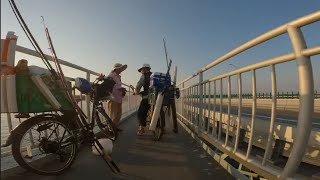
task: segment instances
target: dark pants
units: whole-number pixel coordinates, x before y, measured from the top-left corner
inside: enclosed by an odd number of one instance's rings
[[[146,125],[146,120],[149,108],[150,108],[150,106],[148,102],[148,99],[142,99],[142,100],[139,107],[138,112],[139,125],[145,127]]]

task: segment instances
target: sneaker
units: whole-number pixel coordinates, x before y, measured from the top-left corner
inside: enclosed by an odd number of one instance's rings
[[[138,137],[139,136],[142,136],[145,132],[143,127],[141,126],[140,126],[137,132]]]

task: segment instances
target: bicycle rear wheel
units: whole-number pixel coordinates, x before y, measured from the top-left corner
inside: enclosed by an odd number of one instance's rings
[[[178,133],[178,125],[177,121],[176,108],[175,101],[174,99],[170,99],[170,106],[167,108],[169,108],[170,122],[171,127],[174,133]]]
[[[115,140],[117,139],[118,133],[116,128],[114,124],[111,119],[104,110],[105,109],[99,108],[96,111],[95,119],[97,123],[98,126],[103,134],[108,138],[114,141]]]
[[[154,131],[153,132],[154,139],[155,141],[159,141],[162,137],[164,133],[165,121],[165,113],[163,108],[161,108],[160,113],[159,119],[158,120],[157,125]]]
[[[39,115],[31,118],[24,122],[14,131],[12,147],[12,153],[14,158],[19,165],[28,170],[30,170],[38,174],[47,175],[55,175],[60,173],[64,171],[71,166],[75,158],[76,154],[77,145],[76,140],[72,132],[61,118],[56,116],[46,115]]]

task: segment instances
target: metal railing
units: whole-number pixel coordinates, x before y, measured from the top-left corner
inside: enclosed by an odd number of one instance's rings
[[[310,57],[316,55],[320,54],[320,46],[307,48],[303,34],[299,28],[315,22],[320,21],[320,10],[316,12],[283,25],[268,32],[242,45],[212,62],[178,84],[181,91],[181,97],[178,101],[178,116],[182,122],[192,129],[201,137],[232,158],[260,175],[269,179],[286,179],[294,176],[299,165],[304,155],[308,142],[310,136],[312,123],[311,119],[313,114],[314,106],[314,84]],[[298,68],[299,84],[299,111],[298,122],[296,132],[300,136],[295,136],[291,153],[285,166],[281,169],[267,162],[270,158],[275,138],[273,136],[275,129],[275,124],[277,104],[277,81],[275,67],[278,64],[296,60]],[[293,47],[293,52],[291,53],[269,59],[205,80],[203,80],[203,73],[208,70],[244,51],[285,33],[288,33]],[[256,122],[257,100],[256,70],[262,68],[270,67],[271,77],[271,93],[272,99],[269,131],[266,139],[268,139],[264,154],[262,160],[252,155],[253,139],[255,135]],[[246,72],[251,72],[252,92],[251,124],[249,128],[250,135],[245,152],[239,150],[239,139],[243,112],[242,99],[243,101],[242,84],[242,74]],[[231,109],[231,77],[237,77],[238,89],[238,108],[237,119],[232,125],[230,119]],[[185,84],[196,76],[199,76],[199,83],[185,87]],[[223,98],[223,79],[227,79],[227,97]],[[223,122],[223,101],[227,101],[226,121]],[[220,83],[220,90],[218,99],[216,88],[217,83]],[[233,135],[233,143],[230,142],[231,134]]]
[[[124,83],[122,84],[127,90],[127,91],[126,95],[123,100],[122,109],[123,107],[122,114],[122,120],[128,116],[136,111],[139,105],[141,97],[139,96],[133,95],[133,93],[129,85],[128,85]],[[15,42],[9,45],[10,46],[9,50],[10,51],[5,54],[8,56],[15,57],[15,53],[18,52],[35,57],[39,57],[40,58],[39,54],[35,51],[18,45],[16,45],[17,38],[14,34],[14,32],[9,32],[7,36],[7,38],[15,39]],[[101,74],[94,71],[93,71],[71,63],[60,59],[57,60],[63,65],[75,69],[76,69],[86,73],[86,79],[90,82],[91,75],[98,76]],[[85,112],[88,118],[88,122],[90,122],[91,115],[90,111],[92,111],[92,109],[90,109],[91,104],[89,95],[85,95],[85,105],[83,108],[82,97],[83,96],[78,90],[78,92],[80,99],[80,105],[81,109]],[[15,125],[19,124],[18,119],[13,117],[12,115],[16,113],[7,113],[7,122],[8,132],[5,132],[1,131],[2,137],[3,138],[3,134],[8,134],[9,136],[9,132],[14,128],[13,124]],[[1,54],[3,54],[3,46],[5,40],[1,40]],[[52,57],[48,55],[46,55],[46,57],[49,61],[53,61]],[[6,126],[4,121],[2,121],[1,126]],[[73,93],[74,95],[76,91],[74,87],[73,89]],[[8,152],[3,152],[2,150],[2,153],[8,154]],[[105,103],[105,108],[107,107]],[[15,64],[10,64],[13,65]]]

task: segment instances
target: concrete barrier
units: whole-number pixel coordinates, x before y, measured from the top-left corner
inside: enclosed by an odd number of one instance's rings
[[[290,111],[299,112],[299,99],[277,99],[277,110]],[[272,99],[257,99],[257,108],[260,109],[271,109],[272,105]],[[315,99],[314,104],[314,112],[318,114],[319,112],[319,118],[320,116],[320,99]],[[252,107],[252,99],[242,99],[242,107]],[[233,107],[237,107],[238,105],[238,99],[231,99],[231,106]],[[223,99],[223,104],[224,106],[228,105],[228,99],[224,98],[226,99]],[[216,105],[220,105],[220,99],[217,98],[216,101]],[[204,99],[204,103],[209,104],[209,99]],[[213,105],[213,98],[211,98],[211,102]]]
[[[282,140],[286,142],[282,156],[289,157],[292,147],[296,135],[296,127],[289,124],[275,122],[275,129],[273,135],[274,139]],[[302,161],[309,164],[320,166],[320,130],[313,130],[309,138],[308,146],[305,153],[304,157]],[[253,145],[260,148],[265,149],[267,142],[268,138],[268,134],[270,123],[269,121],[263,120],[256,116],[255,121],[255,127],[254,132]],[[241,129],[245,130],[245,141],[248,142],[251,134],[250,130],[251,124],[251,118],[242,116],[240,127]],[[230,115],[230,121],[229,136],[235,136],[236,132],[236,125],[238,121],[238,117],[234,115]],[[222,131],[226,132],[228,116],[226,113],[222,113]],[[209,111],[205,109],[204,112],[204,118],[202,119],[208,118],[211,127],[213,124],[213,111],[211,112],[209,118]],[[215,112],[215,122],[219,121],[220,112]],[[189,109],[189,112],[193,112],[197,114],[199,109],[195,108],[193,109]],[[215,126],[216,130],[218,128],[216,122]]]

